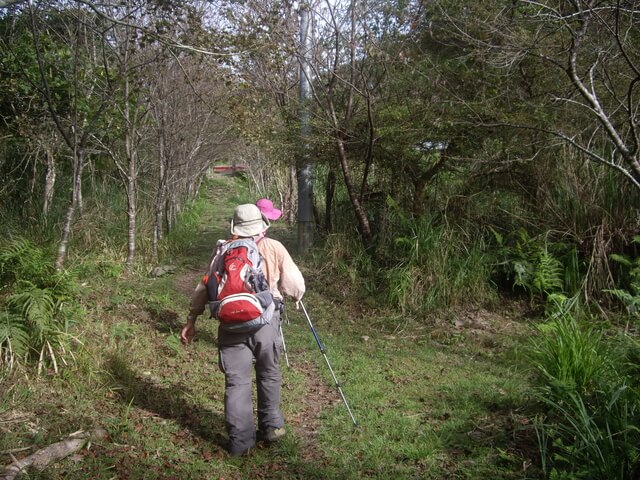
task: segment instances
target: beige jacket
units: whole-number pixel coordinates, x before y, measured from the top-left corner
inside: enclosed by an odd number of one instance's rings
[[[302,274],[286,249],[279,241],[264,236],[258,243],[258,247],[263,259],[262,269],[269,284],[271,292],[275,298],[282,300],[284,295],[290,296],[299,301],[305,293],[305,283]],[[205,285],[200,280],[191,298],[189,314],[193,316],[201,315],[204,311],[208,304],[208,295]],[[215,251],[211,257],[210,264],[215,255]]]

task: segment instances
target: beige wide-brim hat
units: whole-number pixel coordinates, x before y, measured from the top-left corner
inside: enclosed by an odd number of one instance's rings
[[[243,204],[236,207],[231,224],[231,234],[240,237],[251,237],[259,234],[267,230],[270,226],[270,222],[255,204]]]

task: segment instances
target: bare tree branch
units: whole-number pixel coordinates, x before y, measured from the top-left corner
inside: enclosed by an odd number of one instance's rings
[[[612,159],[608,160],[595,152],[592,148],[586,147],[578,142],[572,137],[562,132],[550,129],[529,125],[509,123],[483,123],[482,127],[505,127],[542,132],[558,138],[562,140],[586,155],[592,160],[596,162],[610,167],[619,172],[632,182],[635,187],[640,189],[640,180],[636,179],[634,172],[630,171],[622,165],[614,161],[615,152],[612,153]]]
[[[21,3],[25,0],[0,0],[0,8],[6,8],[15,4]]]
[[[204,55],[218,57],[232,57],[236,55],[245,54],[249,51],[234,52],[226,53],[213,51],[196,47],[190,45],[186,45],[172,38],[168,38],[144,27],[139,25],[115,18],[106,14],[95,5],[95,3],[87,0],[73,0],[76,2],[86,6],[99,16],[106,20],[118,25],[133,28],[142,32],[165,46]]]

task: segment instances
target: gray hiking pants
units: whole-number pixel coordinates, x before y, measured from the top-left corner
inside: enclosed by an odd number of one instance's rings
[[[280,333],[280,312],[276,309],[271,322],[253,333],[233,333],[218,329],[219,365],[221,370],[225,375],[225,421],[229,439],[229,453],[234,454],[241,454],[256,444],[256,432],[253,413],[252,390],[252,373],[255,358],[255,371],[257,388],[258,418],[258,428],[263,432],[270,428],[280,428],[284,426],[284,419],[279,407],[281,396],[281,377],[279,359],[282,343]]]

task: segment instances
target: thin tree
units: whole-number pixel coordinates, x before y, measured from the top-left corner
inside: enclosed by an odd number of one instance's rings
[[[39,17],[40,11],[29,1],[28,10],[31,21],[31,30],[39,75],[41,93],[54,124],[71,153],[72,170],[71,194],[64,220],[55,265],[58,270],[62,268],[66,257],[72,226],[77,208],[81,206],[82,192],[82,177],[87,149],[91,136],[105,108],[107,95],[99,75],[83,78],[80,72],[103,68],[98,63],[91,63],[86,65],[82,62],[98,62],[92,50],[87,51],[86,47],[90,45],[95,46],[94,39],[90,39],[90,30],[85,27],[89,20],[83,10],[77,10],[71,15],[66,16],[64,11],[59,15],[60,23],[64,28],[60,36],[72,53],[72,60],[69,66],[68,78],[71,94],[67,112],[60,111],[66,107],[56,100],[53,95],[41,40],[42,35],[52,35]],[[103,75],[108,77],[108,71]]]

